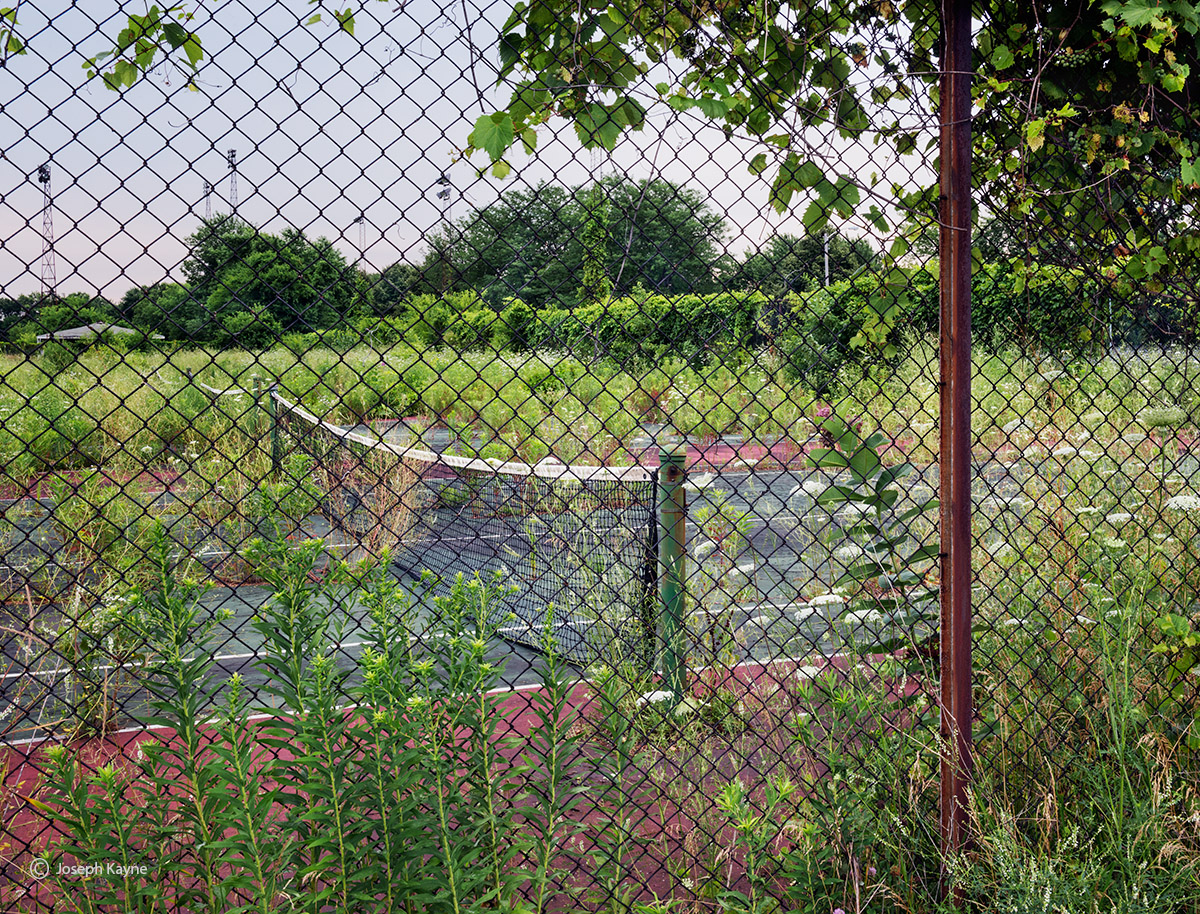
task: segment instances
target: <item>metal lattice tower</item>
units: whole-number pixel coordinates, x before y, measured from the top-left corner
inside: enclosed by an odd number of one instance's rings
[[[355,221],[359,227],[358,239],[359,257],[360,263],[365,256],[366,236],[366,220],[365,213],[361,213]]]
[[[228,149],[227,157],[230,173],[230,198],[231,214],[236,216],[238,201],[237,178],[236,166],[237,158],[237,153],[236,149]]]
[[[206,221],[211,220],[212,214],[212,204],[211,200],[213,189],[213,185],[207,181],[203,181],[203,190],[205,209],[205,217]]]
[[[42,225],[43,241],[41,268],[41,278],[44,297],[53,298],[56,294],[56,269],[54,245],[53,210],[50,163],[46,163],[38,168],[38,180],[42,184],[44,201],[43,206],[43,221]]]

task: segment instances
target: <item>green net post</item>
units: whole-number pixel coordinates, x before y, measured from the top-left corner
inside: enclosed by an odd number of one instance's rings
[[[673,695],[676,706],[683,700],[686,676],[683,639],[686,569],[686,509],[685,470],[686,442],[674,447],[665,446],[660,449],[659,490],[659,542],[661,630],[664,644],[663,663],[664,685]]]
[[[278,405],[273,394],[277,386],[273,384],[267,388],[267,409],[269,425],[269,433],[271,456],[272,473],[277,475],[281,468],[281,443],[278,419]]]
[[[263,406],[262,397],[263,387],[261,379],[257,374],[251,374],[251,392],[253,407],[250,413],[250,427],[247,431],[249,436],[253,440],[259,440],[263,430]]]

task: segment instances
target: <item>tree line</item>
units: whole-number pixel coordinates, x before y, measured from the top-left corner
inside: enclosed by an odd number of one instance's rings
[[[845,279],[875,259],[876,252],[867,242],[830,231],[823,235],[776,234],[738,259],[725,249],[730,226],[699,191],[664,179],[636,181],[623,176],[613,176],[571,188],[548,184],[506,192],[497,200],[427,234],[424,256],[417,262],[400,261],[375,274],[351,262],[326,238],[311,239],[296,228],[276,234],[260,230],[236,216],[221,213],[205,220],[187,240],[189,255],[182,265],[182,281],[132,287],[117,301],[81,292],[56,297],[35,293],[0,300],[0,341],[31,343],[36,335],[96,322],[117,323],[171,340],[253,348],[266,347],[285,334],[319,332],[404,313],[416,296],[472,292],[498,312],[515,298],[535,309],[570,309],[628,295],[639,289],[662,295],[699,294],[724,291],[800,292]]]

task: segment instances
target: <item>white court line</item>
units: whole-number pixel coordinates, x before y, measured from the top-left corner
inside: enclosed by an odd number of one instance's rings
[[[811,655],[800,657],[791,657],[773,658],[767,661],[745,661],[730,665],[715,665],[689,668],[688,673],[700,673],[715,669],[731,672],[739,668],[756,666],[764,668],[771,664],[782,663],[800,664],[809,659]],[[535,682],[514,686],[503,686],[486,691],[486,695],[511,694],[542,688],[542,683]],[[31,745],[56,739],[56,737],[48,735],[0,742],[0,748]],[[116,730],[112,734],[149,733],[160,730],[170,730],[174,732],[173,728],[155,725],[127,727]],[[275,713],[263,713],[247,716],[246,721],[253,721],[270,719],[281,716]],[[583,676],[574,683],[572,688],[581,684],[589,684],[594,680],[590,677]],[[358,704],[341,706],[340,710],[358,710]],[[835,659],[839,654],[825,659]]]
[[[37,676],[46,675],[53,675],[70,672],[71,668],[56,667],[52,669],[31,669],[20,672],[0,675],[0,681],[31,675]],[[141,662],[129,662],[120,664],[106,664],[91,668],[96,671],[127,670],[141,668],[147,664]],[[249,652],[240,654],[216,655],[211,658],[214,663],[223,661],[253,659],[262,656],[262,652]],[[360,647],[368,643],[364,641],[340,642],[333,647],[344,649]],[[185,662],[196,660],[196,656],[185,658]],[[417,640],[416,636],[409,635],[410,642]]]
[[[172,557],[177,560],[189,557],[192,558],[203,558],[224,557],[241,554],[240,550],[232,550],[228,551],[212,551],[200,553],[186,552],[188,553],[180,553]],[[355,543],[323,543],[324,548],[332,550],[346,550],[355,548],[361,544]],[[316,540],[320,537],[312,537]],[[298,549],[299,545],[294,548]]]
[[[759,609],[775,609],[782,610],[808,604],[802,601],[783,604],[765,603],[731,607],[724,609],[695,609],[689,614],[710,616],[733,611],[743,611],[749,613]],[[71,672],[70,668],[56,667],[51,669],[32,669],[0,675],[0,682],[25,676],[51,676]],[[502,637],[534,632],[543,626],[534,622],[523,625],[502,627],[495,632]],[[263,656],[262,652],[248,652],[239,654],[215,655],[212,659],[214,663],[229,661],[253,659]],[[96,672],[103,671],[136,669],[145,665],[141,662],[131,662],[120,664],[106,664],[93,668]],[[600,624],[600,620],[580,619],[559,621],[558,628],[588,627]],[[335,647],[341,649],[359,648],[368,643],[364,641],[338,642]],[[629,614],[605,621],[615,625],[636,618]],[[410,643],[419,640],[418,636],[409,634]],[[187,661],[195,660],[194,656]]]
[[[529,623],[523,626],[515,626],[498,629],[497,634],[504,636],[509,634],[526,633],[545,626],[539,624]],[[581,620],[565,620],[557,622],[557,627],[562,628],[581,626],[588,626],[600,624],[599,620],[579,619]],[[634,617],[627,615],[610,621],[617,622],[622,622]]]
[[[50,676],[72,672],[70,667],[57,667],[50,669],[32,669],[0,675],[0,682],[29,675],[36,676]],[[219,654],[212,657],[213,663],[260,658],[265,652],[260,651],[235,654]],[[147,665],[140,661],[117,664],[105,664],[92,668],[95,672],[137,669]],[[502,637],[518,634],[533,632],[541,626],[530,623],[524,626],[511,626],[498,629],[496,633]],[[559,627],[564,628],[599,624],[594,620],[570,620],[560,622]],[[369,643],[365,641],[340,642],[332,646],[340,649],[349,649],[361,647]],[[419,636],[409,633],[408,639],[410,643],[420,641]],[[186,663],[198,658],[194,656],[185,659]],[[632,617],[624,616],[618,622]]]

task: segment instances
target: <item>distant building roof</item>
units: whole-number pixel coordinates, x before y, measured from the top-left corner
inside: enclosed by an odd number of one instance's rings
[[[36,337],[37,341],[42,342],[52,340],[87,340],[100,337],[104,333],[119,335],[139,334],[138,330],[102,322],[98,322],[79,327],[61,330],[51,333],[41,334]],[[152,339],[164,339],[161,334],[149,334]]]

